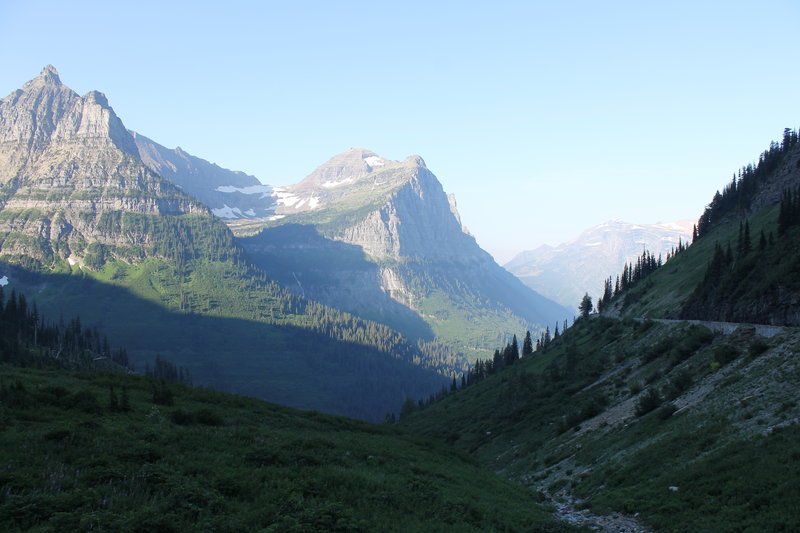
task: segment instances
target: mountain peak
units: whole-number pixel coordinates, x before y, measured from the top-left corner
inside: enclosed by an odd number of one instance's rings
[[[421,156],[417,155],[411,155],[402,162],[407,165],[417,166],[423,168],[427,168],[426,164],[424,160]]]
[[[375,170],[383,167],[387,164],[395,164],[395,162],[386,160],[370,150],[362,148],[350,148],[350,149],[334,156],[326,162],[318,167],[299,184],[315,186],[320,185],[327,186],[340,183],[351,182],[368,174]]]
[[[48,86],[61,86],[63,85],[61,81],[57,69],[52,65],[48,64],[43,68],[38,77],[34,78],[25,85]]]
[[[86,94],[84,98],[85,98],[87,102],[96,104],[102,107],[109,107],[108,100],[104,93],[94,90]]]

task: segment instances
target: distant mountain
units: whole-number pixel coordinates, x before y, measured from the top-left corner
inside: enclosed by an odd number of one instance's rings
[[[299,294],[349,312],[390,325],[413,338],[441,341],[470,357],[487,355],[500,339],[554,325],[573,315],[570,311],[527,288],[492,259],[462,227],[453,198],[446,195],[439,182],[419,156],[411,156],[402,161],[390,161],[366,149],[354,148],[334,157],[296,185],[275,189],[279,198],[278,219],[256,232],[253,228],[239,229],[240,241],[252,258],[274,278]]]
[[[227,171],[185,154],[166,150],[129,133],[101,93],[93,91],[81,97],[61,83],[56,69],[48,65],[39,76],[0,101],[0,271],[9,281],[6,291],[25,290],[48,317],[79,314],[83,324],[105,332],[115,344],[125,345],[139,368],[159,354],[190,370],[198,383],[291,405],[377,420],[407,397],[437,391],[445,379],[434,371],[450,375],[459,365],[452,357],[408,340],[392,329],[310,301],[279,286],[248,260],[229,229],[196,197],[220,187],[252,187],[250,177]],[[154,169],[169,175],[178,185],[157,174]],[[207,186],[216,179],[225,180],[217,187]]]
[[[544,245],[532,250],[520,253],[503,266],[537,292],[570,308],[576,308],[585,293],[589,293],[595,299],[602,294],[604,280],[621,272],[625,263],[634,262],[646,250],[657,256],[665,257],[677,247],[680,241],[687,243],[691,241],[693,221],[687,220],[664,224],[634,224],[618,220],[612,220],[586,230],[575,239],[555,247]]]

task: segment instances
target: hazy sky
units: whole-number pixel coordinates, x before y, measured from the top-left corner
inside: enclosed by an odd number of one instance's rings
[[[615,217],[644,224],[697,217],[715,192],[741,166],[753,161],[784,128],[800,126],[800,60],[797,51],[800,4],[796,1],[626,1],[426,2],[337,1],[115,2],[4,0],[0,1],[0,94],[7,95],[52,62],[63,82],[82,94],[94,89],[104,92],[126,126],[170,147],[176,146],[220,165],[253,174],[267,184],[282,185],[298,181],[330,157],[351,147],[365,147],[393,160],[419,153],[449,192],[455,193],[463,220],[481,244],[502,263],[521,250],[568,240],[587,228]]]

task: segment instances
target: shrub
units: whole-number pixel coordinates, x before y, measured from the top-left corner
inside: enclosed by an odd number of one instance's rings
[[[739,352],[734,346],[727,344],[721,345],[715,348],[713,355],[714,361],[722,365],[728,364],[734,360],[739,356]]]
[[[692,374],[685,368],[676,373],[676,374],[668,383],[664,390],[665,399],[672,401],[677,398],[691,386],[693,382]]]
[[[636,404],[635,411],[635,416],[640,417],[654,410],[660,406],[662,401],[660,396],[654,388],[650,388],[645,394],[640,397]]]
[[[659,419],[664,420],[669,418],[677,411],[677,407],[672,403],[666,403],[657,410],[656,414]]]
[[[172,422],[178,425],[189,425],[195,423],[195,418],[193,414],[188,412],[181,409],[178,409],[171,414],[171,418]]]
[[[68,408],[81,410],[87,413],[98,413],[102,411],[101,406],[96,397],[93,393],[87,390],[82,390],[70,395],[65,402]]]
[[[760,355],[769,349],[769,344],[762,338],[756,338],[750,343],[748,351],[750,356],[755,357]]]
[[[197,410],[194,414],[194,419],[200,424],[212,426],[220,426],[224,425],[224,421],[222,417],[217,413],[206,408]]]
[[[174,403],[174,394],[164,379],[152,384],[151,385],[152,400],[155,404],[167,406],[172,406]]]

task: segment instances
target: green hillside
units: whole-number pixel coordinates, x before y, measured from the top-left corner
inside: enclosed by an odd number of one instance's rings
[[[658,268],[651,257],[625,269],[621,290],[609,282],[600,315],[587,315],[531,355],[504,365],[479,364],[464,386],[424,406],[406,406],[401,426],[414,432],[447,441],[474,455],[485,465],[531,487],[545,500],[557,503],[560,515],[594,524],[635,519],[657,532],[794,531],[800,529],[800,515],[796,510],[800,422],[800,331],[797,327],[800,261],[800,156],[796,133],[787,129],[783,144],[773,143],[756,166],[747,166],[722,193],[718,193],[701,218],[695,241]]]
[[[383,326],[367,323],[276,290],[276,284],[232,275],[227,264],[203,263],[191,270],[191,281],[181,282],[172,263],[150,258],[136,267],[118,262],[108,264],[96,274],[77,271],[70,274],[45,274],[5,265],[1,271],[12,281],[9,286],[32,296],[44,316],[51,319],[78,314],[85,325],[99,328],[117,345],[127,346],[132,363],[140,370],[158,354],[189,370],[196,383],[299,407],[343,414],[371,420],[382,420],[386,412],[397,408],[406,396],[426,395],[442,386],[444,378],[432,369],[420,367],[417,348]],[[209,310],[199,308],[210,304],[219,306]]]
[[[468,455],[441,444],[392,429],[314,413],[304,413],[253,399],[118,373],[94,372],[71,374],[64,371],[27,369],[2,365],[0,369],[0,460],[4,466],[0,475],[0,521],[5,531],[274,531],[278,532],[383,531],[568,531],[555,523],[534,501],[532,494],[479,467]]]
[[[797,190],[800,185],[800,142],[795,131],[786,129],[781,143],[772,142],[768,150],[762,153],[757,164],[744,167],[722,191],[716,193],[698,222],[696,237],[691,247],[676,256],[665,266],[615,300],[611,313],[631,317],[641,316],[698,319],[783,325],[800,325],[797,307],[800,297],[800,227],[800,203]]]
[[[794,511],[798,486],[796,465],[799,406],[796,390],[800,382],[800,366],[793,355],[800,351],[800,332],[792,330],[779,337],[765,340],[746,328],[730,335],[715,334],[704,327],[679,322],[668,324],[598,318],[581,320],[547,348],[481,381],[449,395],[402,420],[400,427],[453,444],[477,457],[484,465],[526,484],[547,500],[572,502],[601,516],[612,510],[638,516],[657,531],[731,531],[730,524],[740,524],[738,531],[791,531],[800,526],[800,516]]]

